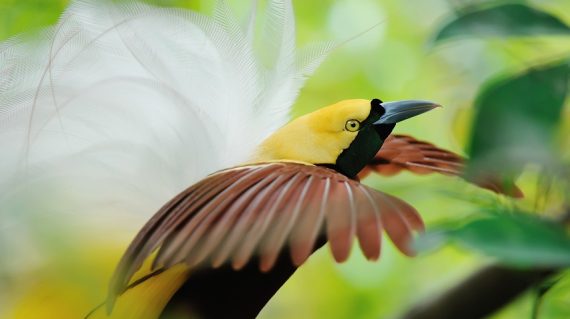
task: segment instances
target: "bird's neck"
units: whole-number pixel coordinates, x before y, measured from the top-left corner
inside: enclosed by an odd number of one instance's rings
[[[336,160],[334,165],[331,166],[327,165],[346,176],[353,179],[356,179],[358,174],[368,165],[370,164],[382,146],[384,142],[395,126],[395,124],[380,124],[382,125],[368,126],[361,130],[357,136],[349,146],[343,150]]]

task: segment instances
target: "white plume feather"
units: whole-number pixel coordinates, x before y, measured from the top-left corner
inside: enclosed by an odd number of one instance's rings
[[[254,5],[248,21],[244,24],[238,20],[224,2],[219,2],[212,17],[185,10],[158,8],[133,2],[117,4],[110,1],[79,0],[72,3],[55,26],[34,37],[18,37],[0,45],[0,199],[0,250],[13,261],[18,259],[16,248],[10,253],[5,250],[25,242],[34,247],[33,224],[71,226],[81,231],[88,227],[107,231],[106,235],[123,230],[129,237],[169,198],[211,172],[247,161],[255,147],[268,135],[287,121],[291,107],[307,75],[312,73],[333,47],[327,44],[297,52],[295,46],[295,25],[291,2],[287,0],[269,1],[262,44],[265,61],[253,49],[256,11]]]

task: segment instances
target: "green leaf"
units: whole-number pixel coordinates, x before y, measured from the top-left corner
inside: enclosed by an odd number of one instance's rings
[[[501,214],[488,218],[473,221],[449,233],[449,238],[461,245],[495,258],[504,263],[517,266],[550,267],[561,267],[570,266],[570,238],[564,229],[560,225],[529,215],[519,213],[515,215],[507,214]]]
[[[468,151],[471,161],[468,167],[467,175],[474,178],[498,173],[517,174],[521,167],[530,162],[546,165],[552,164],[557,157],[554,153],[553,142],[554,134],[558,128],[561,116],[561,112],[567,95],[570,70],[569,62],[565,61],[529,69],[524,73],[486,84],[475,101],[476,115]]]
[[[558,283],[559,283],[562,278],[560,277],[554,277],[547,280],[539,284],[535,289],[535,294],[533,303],[532,308],[532,314],[531,319],[536,319],[540,318],[541,307],[547,293]]]
[[[570,27],[556,17],[547,13],[527,6],[522,4],[507,4],[480,10],[468,11],[448,23],[439,31],[434,39],[435,43],[454,38],[463,37],[504,37],[558,35],[570,35]]]
[[[568,307],[568,300],[570,300],[570,272],[567,271],[562,273],[559,277],[554,279],[554,282],[549,282],[552,286],[548,290],[540,302],[540,306],[537,310],[537,318],[570,318],[570,307]]]

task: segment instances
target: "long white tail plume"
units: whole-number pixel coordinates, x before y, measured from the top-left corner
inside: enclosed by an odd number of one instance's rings
[[[134,2],[119,3],[97,0],[77,0],[72,3],[55,26],[34,36],[17,37],[0,45],[0,226],[0,252],[19,271],[30,260],[35,242],[43,238],[35,235],[37,224],[49,229],[102,230],[105,237],[118,231],[129,236],[171,196],[211,172],[246,161],[255,147],[265,137],[288,120],[289,112],[306,77],[313,72],[333,46],[326,44],[298,51],[295,46],[295,25],[291,2],[287,0],[269,1],[261,39],[256,41],[255,5],[246,24],[238,20],[224,2],[219,2],[212,17],[181,9],[158,8]],[[261,50],[254,50],[254,43],[261,44]],[[0,272],[11,268],[0,264]],[[35,249],[41,259],[43,249]]]

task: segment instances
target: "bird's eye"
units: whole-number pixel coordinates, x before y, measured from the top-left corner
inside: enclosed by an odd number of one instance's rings
[[[358,131],[360,128],[360,122],[357,120],[351,119],[346,122],[345,127],[346,130],[352,132]]]

